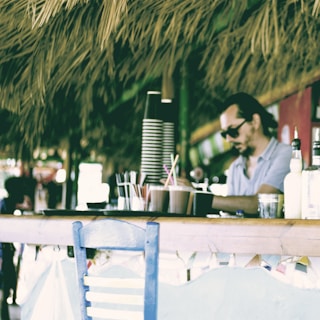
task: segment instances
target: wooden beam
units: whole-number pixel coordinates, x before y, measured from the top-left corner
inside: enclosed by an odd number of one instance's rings
[[[190,144],[191,146],[205,139],[210,135],[220,130],[220,123],[219,119],[215,119],[215,120],[209,122],[205,124],[196,130],[191,134],[190,140]]]
[[[264,106],[268,106],[281,100],[300,91],[309,86],[320,79],[320,70],[313,70],[307,75],[301,79],[298,87],[296,82],[289,82],[280,87],[276,88],[257,97],[258,101]],[[191,146],[205,139],[212,134],[213,134],[220,130],[220,124],[219,119],[215,119],[194,130],[190,136],[190,144]]]

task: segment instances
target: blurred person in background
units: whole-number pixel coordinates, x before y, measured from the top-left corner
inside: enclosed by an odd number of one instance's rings
[[[1,312],[1,320],[10,320],[7,300],[10,296],[11,290],[13,295],[13,303],[15,303],[15,293],[17,285],[17,271],[14,262],[15,248],[12,243],[0,243],[0,282],[2,291]],[[5,182],[5,186],[8,196],[0,200],[0,214],[13,214],[17,210],[31,210],[33,205],[30,197],[26,195],[27,191],[24,183],[24,179],[20,177],[9,177]]]
[[[223,104],[220,117],[221,135],[237,150],[239,155],[232,163],[228,171],[227,180],[227,196],[214,196],[212,204],[213,208],[229,212],[235,212],[242,209],[246,214],[256,214],[258,210],[258,200],[257,195],[260,193],[283,193],[284,190],[283,183],[285,176],[290,172],[291,146],[280,142],[272,135],[278,125],[272,114],[267,111],[255,98],[245,93],[241,92],[229,97]]]

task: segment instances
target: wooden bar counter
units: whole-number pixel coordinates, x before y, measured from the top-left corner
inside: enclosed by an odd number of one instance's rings
[[[205,251],[231,253],[259,254],[295,255],[320,256],[320,220],[301,220],[267,219],[225,218],[187,217],[167,217],[129,216],[95,216],[91,215],[65,216],[25,215],[20,216],[6,215],[0,215],[0,242],[14,242],[36,244],[72,245],[72,221],[81,220],[84,224],[97,219],[110,218],[122,219],[143,226],[148,221],[155,221],[160,223],[160,251],[167,252],[180,251]]]
[[[72,221],[79,220],[88,223],[94,220],[106,218],[116,218],[144,226],[147,221],[156,221],[160,223],[160,252],[158,320],[175,320],[248,319],[248,313],[251,319],[286,319],[315,319],[319,318],[320,281],[317,270],[320,254],[320,220],[249,219],[243,218],[214,218],[183,216],[150,216],[135,214],[135,216],[87,215],[82,214],[77,216],[47,215],[0,215],[0,242],[13,242],[29,244],[22,260],[22,270],[18,294],[21,300],[21,320],[45,319],[49,315],[54,314],[56,319],[80,319],[77,294],[74,259],[68,257],[66,248],[57,249],[57,245],[63,246],[72,245]],[[110,272],[137,272],[141,265],[139,255],[125,260],[116,255],[111,255],[106,265],[100,265]],[[289,262],[286,266],[286,274],[279,273],[276,268],[284,256],[306,256],[311,257],[312,263],[304,272],[295,269],[294,264]],[[272,269],[268,270],[263,267],[244,267],[255,254],[265,254],[280,260],[272,265]],[[237,265],[225,267],[220,264],[219,256],[229,258],[238,254],[245,254],[241,257],[236,257]],[[34,244],[44,245],[35,261]],[[66,310],[70,313],[66,317]]]

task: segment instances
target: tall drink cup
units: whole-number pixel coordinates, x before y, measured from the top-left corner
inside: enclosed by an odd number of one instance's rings
[[[169,188],[164,186],[156,185],[151,185],[150,188],[150,211],[153,211],[166,213],[168,209],[169,197]]]
[[[185,186],[169,186],[169,213],[183,214],[187,214],[187,211],[190,194],[192,192],[192,188]]]

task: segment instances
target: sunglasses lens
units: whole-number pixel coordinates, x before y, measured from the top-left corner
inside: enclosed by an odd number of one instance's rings
[[[238,129],[232,128],[230,128],[228,134],[229,136],[233,138],[237,138],[239,136]]]
[[[228,135],[233,138],[237,138],[239,135],[239,131],[240,127],[247,121],[246,119],[236,127],[234,128],[230,128],[224,131],[221,131],[221,135],[225,140],[227,136]]]
[[[230,129],[221,132],[221,135],[225,140],[227,136],[228,135],[233,138],[234,138],[238,137],[239,133],[238,134],[238,129],[234,128],[228,128]]]

